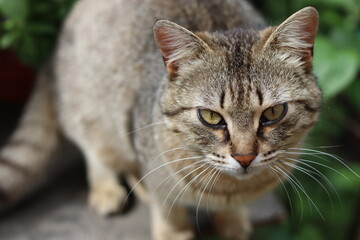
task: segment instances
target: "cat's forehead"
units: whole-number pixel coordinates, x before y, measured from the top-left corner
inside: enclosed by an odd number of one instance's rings
[[[295,87],[285,80],[291,74],[286,74],[281,70],[277,70],[271,69],[271,66],[267,66],[255,63],[245,59],[242,63],[221,63],[216,66],[216,62],[201,74],[196,74],[198,78],[198,83],[200,87],[200,91],[205,101],[210,102],[216,98],[220,101],[226,100],[239,108],[246,109],[249,105],[253,105],[255,103],[263,104],[263,102],[269,99],[273,99],[273,101],[285,101],[289,94],[288,92]]]
[[[249,111],[257,105],[261,105],[265,107],[290,101],[301,95],[296,92],[303,93],[308,89],[307,80],[299,75],[294,68],[289,67],[282,63],[268,56],[260,56],[255,52],[253,47],[259,39],[258,34],[254,31],[237,31],[233,33],[221,34],[214,35],[213,42],[216,45],[215,50],[204,58],[193,63],[186,73],[185,83],[191,82],[191,89],[195,86],[197,93],[197,102],[203,102],[204,106],[209,106],[216,109],[220,105],[228,105],[228,109],[235,108],[231,111]]]

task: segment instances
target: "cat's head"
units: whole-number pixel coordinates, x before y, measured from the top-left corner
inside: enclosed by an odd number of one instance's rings
[[[161,106],[168,128],[177,133],[184,145],[199,150],[205,155],[208,162],[217,168],[239,178],[251,176],[277,161],[288,148],[299,145],[316,120],[321,100],[321,94],[312,71],[313,46],[318,24],[318,13],[313,7],[307,7],[295,13],[277,27],[270,27],[259,31],[251,30],[233,30],[225,32],[208,33],[204,32],[194,33],[172,22],[162,20],[157,22],[154,28],[155,39],[164,59],[169,79],[165,86],[161,101]]]

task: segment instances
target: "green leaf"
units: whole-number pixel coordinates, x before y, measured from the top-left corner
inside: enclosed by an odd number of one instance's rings
[[[330,98],[335,96],[341,92],[354,81],[357,73],[358,72],[359,58],[357,53],[348,48],[343,47],[339,47],[327,39],[323,37],[319,36],[315,44],[314,63],[314,73],[318,76],[320,85],[323,91],[324,97],[326,100]]]
[[[20,55],[21,60],[27,63],[36,63],[38,60],[38,48],[36,48],[36,42],[32,36],[27,34],[23,34],[23,38],[21,43],[18,48],[18,50],[21,54]]]
[[[360,112],[360,99],[359,95],[360,91],[360,78],[359,76],[358,80],[353,82],[346,90],[345,95],[351,102],[353,107],[359,112]]]
[[[328,173],[333,181],[334,185],[337,189],[342,189],[342,191],[348,191],[350,192],[354,190],[352,189],[358,189],[360,186],[360,180],[358,176],[354,174],[354,172],[358,174],[359,174],[360,170],[360,165],[354,163],[350,165],[349,163],[345,163],[352,169],[352,171],[345,167],[338,168],[337,170],[343,174],[339,174],[335,172],[332,172]],[[344,175],[345,176],[347,177],[345,179]]]
[[[12,32],[7,33],[2,36],[0,40],[0,47],[3,49],[8,48],[14,44],[18,39],[20,35],[20,33],[16,31],[12,31]]]
[[[328,5],[332,4],[342,8],[353,9],[357,7],[355,0],[326,0],[326,2]]]
[[[307,225],[302,228],[300,233],[297,239],[300,240],[325,240],[324,236],[322,235],[320,229],[312,225]]]
[[[4,30],[9,31],[11,31],[16,28],[16,24],[13,20],[9,19],[5,21],[3,25]]]
[[[57,30],[52,24],[39,22],[33,22],[27,26],[27,30],[32,33],[41,34],[54,34],[55,36]]]
[[[15,21],[20,21],[24,22],[26,19],[28,15],[29,8],[28,7],[28,1],[26,0],[0,0],[0,12],[6,17]]]

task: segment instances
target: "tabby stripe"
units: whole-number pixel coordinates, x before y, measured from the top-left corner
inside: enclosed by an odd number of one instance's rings
[[[1,187],[0,188],[0,202],[1,204],[5,204],[5,203],[9,202],[9,198],[8,195],[5,190]]]
[[[4,157],[0,157],[0,164],[10,168],[22,174],[27,175],[29,174],[29,171],[24,167]]]
[[[263,101],[263,96],[260,90],[258,89],[257,88],[256,93],[257,94],[259,101],[259,105],[262,105]]]
[[[312,122],[308,124],[300,126],[301,129],[306,130],[307,130],[312,127],[316,124],[316,120],[315,122]]]
[[[262,163],[271,161],[275,159],[275,157],[273,157],[266,159],[262,160]]]
[[[190,110],[193,108],[182,108],[172,111],[162,111],[162,114],[166,116],[171,117],[175,116],[185,111]]]
[[[319,111],[320,109],[320,107],[314,107],[310,106],[309,102],[308,102],[304,100],[299,100],[295,101],[295,102],[304,106],[305,110],[309,111],[307,112],[315,113]]]
[[[275,150],[271,150],[269,151],[262,155],[266,156],[265,157],[275,152]]]
[[[225,91],[222,91],[220,99],[220,106],[223,110],[224,106],[225,94]]]
[[[184,133],[182,131],[176,128],[175,128],[171,130],[172,132],[177,133]]]

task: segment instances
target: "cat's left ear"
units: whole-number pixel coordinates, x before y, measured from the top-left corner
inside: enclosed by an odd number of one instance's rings
[[[277,27],[275,29],[267,39],[264,45],[263,49],[268,50],[274,49],[276,50],[280,50],[281,54],[279,57],[300,65],[311,68],[311,64],[313,56],[313,48],[316,35],[318,27],[318,21],[319,17],[318,13],[316,9],[312,7],[306,7],[293,14],[280,25]]]
[[[209,48],[207,44],[195,34],[183,27],[173,22],[165,20],[158,20],[153,28],[155,40],[160,50],[170,78],[177,77],[179,68],[182,64],[187,62],[197,56],[206,49]]]

